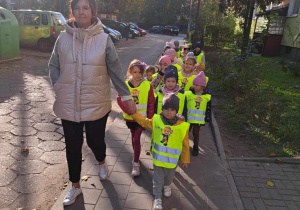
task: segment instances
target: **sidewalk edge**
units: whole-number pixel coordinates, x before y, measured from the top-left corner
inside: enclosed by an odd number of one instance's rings
[[[244,210],[244,207],[235,183],[232,175],[229,169],[230,168],[226,160],[226,158],[225,154],[222,140],[218,125],[213,113],[212,111],[212,119],[210,122],[210,124],[214,140],[215,140],[216,146],[221,160],[224,166],[227,171],[226,176],[230,187],[232,192],[235,203],[238,210]]]

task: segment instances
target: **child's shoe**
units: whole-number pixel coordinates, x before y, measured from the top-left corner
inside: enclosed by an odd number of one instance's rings
[[[106,161],[104,164],[100,165],[99,164],[99,169],[98,173],[100,180],[104,180],[108,179],[109,170]]]
[[[63,203],[64,206],[66,206],[70,205],[74,203],[78,195],[80,195],[82,192],[81,188],[76,188],[73,186],[72,186],[68,193],[65,197]]]
[[[197,156],[199,152],[199,150],[198,146],[193,146],[192,154],[193,156]]]
[[[140,174],[140,164],[135,162],[133,162],[132,172],[131,175],[134,176],[139,176]]]
[[[163,209],[162,206],[162,200],[160,199],[156,199],[154,200],[153,209],[155,210],[159,210]]]
[[[170,197],[171,195],[171,187],[169,186],[164,186],[163,191],[165,197]]]

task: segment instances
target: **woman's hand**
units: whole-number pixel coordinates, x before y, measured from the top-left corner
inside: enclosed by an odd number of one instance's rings
[[[183,168],[187,168],[188,166],[188,164],[186,163],[182,163]]]
[[[136,113],[137,112],[137,108],[135,103],[130,99],[131,100],[128,100],[124,101],[124,102],[126,106],[129,110],[131,115]]]

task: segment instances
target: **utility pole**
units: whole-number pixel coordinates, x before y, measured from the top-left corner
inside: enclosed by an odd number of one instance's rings
[[[201,0],[198,0],[197,11],[196,20],[195,27],[195,31],[192,41],[194,44],[197,41],[201,40],[201,28],[204,28],[200,26],[202,26],[202,23],[199,22],[200,10]]]

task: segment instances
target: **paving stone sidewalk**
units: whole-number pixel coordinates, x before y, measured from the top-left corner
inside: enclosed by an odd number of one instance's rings
[[[237,188],[243,201],[244,209],[271,210],[300,210],[300,164],[290,164],[284,163],[280,164],[268,162],[247,161],[239,160],[228,160]],[[274,186],[267,185],[268,181],[274,181]]]
[[[83,164],[82,176],[87,175],[90,179],[81,182],[83,192],[72,206],[67,207],[64,209],[83,209],[106,210],[113,209],[117,210],[126,209],[151,209],[153,200],[152,191],[152,179],[153,171],[148,168],[152,168],[152,157],[146,154],[149,150],[151,138],[150,131],[144,131],[141,140],[142,145],[141,160],[141,176],[133,178],[130,174],[132,165],[131,162],[133,158],[133,151],[131,143],[131,137],[123,119],[121,113],[115,120],[106,133],[107,153],[107,161],[109,166],[110,172],[109,180],[104,181],[100,181],[97,174],[98,168],[98,164],[91,153],[88,155]],[[227,178],[228,172],[222,163],[216,149],[210,127],[208,125],[201,128],[200,154],[196,157],[191,156],[191,163],[187,169],[178,167],[174,181],[171,186],[173,195],[169,198],[163,198],[163,205],[164,209],[190,210],[195,209],[226,209],[230,210],[237,209]],[[63,209],[62,202],[63,198],[71,186],[64,190],[51,210],[58,210]],[[192,141],[189,145],[192,146]]]

